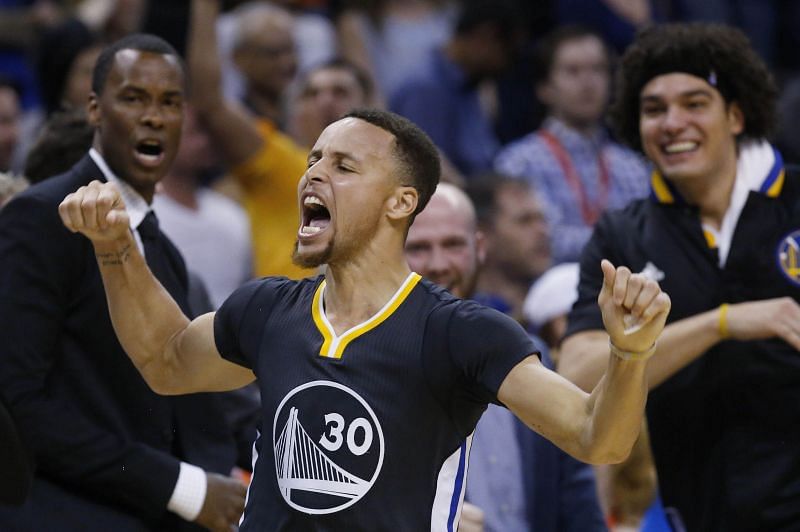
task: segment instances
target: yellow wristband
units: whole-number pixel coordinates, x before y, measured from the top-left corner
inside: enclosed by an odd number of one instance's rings
[[[729,338],[730,334],[728,327],[727,314],[729,305],[726,303],[722,303],[719,308],[718,329],[721,338],[725,339]]]
[[[625,351],[620,349],[609,340],[609,345],[611,353],[617,357],[624,360],[645,360],[651,357],[656,352],[656,342],[651,347],[644,351]]]

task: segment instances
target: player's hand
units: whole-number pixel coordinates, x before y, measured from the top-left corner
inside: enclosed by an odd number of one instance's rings
[[[483,532],[484,528],[484,512],[478,507],[465,501],[462,507],[461,516],[458,529],[458,532]]]
[[[624,266],[616,268],[607,260],[603,260],[601,266],[605,280],[597,301],[602,311],[604,325],[613,345],[624,351],[642,352],[650,348],[663,330],[671,304],[669,296],[660,289],[658,283],[639,274],[632,274],[630,270]]]
[[[213,532],[228,532],[235,530],[244,509],[246,487],[239,480],[214,473],[206,472],[207,488],[204,504],[195,522]]]
[[[789,297],[771,299],[744,303],[732,304],[728,307],[727,318],[729,337],[738,340],[753,340],[779,337],[798,350],[800,350],[800,305]]]
[[[59,214],[65,226],[72,232],[80,232],[94,242],[113,241],[121,238],[129,232],[129,218],[124,202],[117,189],[113,184],[93,181],[87,185],[80,187],[77,191],[66,196],[59,206]]]

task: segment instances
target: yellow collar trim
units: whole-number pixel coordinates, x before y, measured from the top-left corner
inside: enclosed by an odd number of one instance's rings
[[[779,196],[783,186],[785,179],[785,170],[781,169],[780,173],[773,184],[767,189],[766,194],[769,197],[775,198]]]
[[[656,169],[651,174],[651,184],[653,192],[657,200],[661,203],[671,204],[675,203],[675,198],[666,181],[661,174]]]
[[[322,280],[315,293],[312,305],[312,316],[316,326],[324,340],[319,354],[323,357],[340,359],[346,347],[351,341],[375,328],[388,318],[404,301],[422,277],[418,273],[411,272],[397,291],[384,306],[374,315],[366,321],[349,329],[340,336],[337,336],[324,311],[324,292],[327,281]]]

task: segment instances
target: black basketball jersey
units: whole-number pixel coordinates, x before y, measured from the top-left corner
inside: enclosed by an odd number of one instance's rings
[[[478,419],[513,366],[537,351],[524,330],[507,316],[469,301],[459,300],[412,273],[389,301],[373,318],[337,336],[324,314],[324,278],[295,281],[272,277],[249,283],[235,292],[215,315],[215,342],[223,357],[254,370],[262,393],[263,420],[260,434],[255,446],[254,473],[240,530],[414,530],[456,531],[462,503],[471,438]]]

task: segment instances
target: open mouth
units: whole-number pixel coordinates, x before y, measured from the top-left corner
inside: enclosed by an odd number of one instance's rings
[[[313,195],[308,195],[303,201],[302,220],[299,235],[303,237],[310,237],[322,232],[330,225],[331,216],[329,211],[320,198]]]
[[[164,150],[161,142],[154,140],[145,140],[138,143],[135,148],[135,155],[138,161],[145,166],[156,166],[161,163],[164,154]]]

